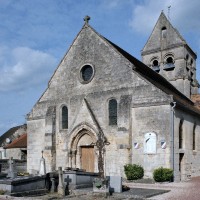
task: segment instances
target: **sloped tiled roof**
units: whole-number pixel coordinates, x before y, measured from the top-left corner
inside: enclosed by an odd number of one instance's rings
[[[5,149],[18,148],[27,148],[27,134],[26,133],[20,136],[20,137],[16,139],[11,143],[7,145],[4,147]]]

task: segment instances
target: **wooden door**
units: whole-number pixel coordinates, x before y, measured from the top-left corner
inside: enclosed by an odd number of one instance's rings
[[[81,147],[81,168],[87,171],[88,172],[94,172],[94,147],[92,146],[85,146]]]

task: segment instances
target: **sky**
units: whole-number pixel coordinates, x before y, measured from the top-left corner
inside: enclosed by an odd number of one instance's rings
[[[200,4],[200,0],[194,0],[190,1],[186,0],[129,0],[0,0],[0,101],[0,136],[12,127],[26,123],[26,116],[30,111],[47,87],[48,81],[61,60],[76,36],[81,29],[84,23],[83,18],[87,15],[91,16],[90,24],[96,31],[122,48],[141,61],[141,51],[145,44],[162,10],[169,18],[174,27],[178,29],[180,33],[197,55],[200,55],[200,14],[199,10]],[[200,82],[200,63],[197,57],[197,78]],[[171,6],[169,13],[168,6]]]

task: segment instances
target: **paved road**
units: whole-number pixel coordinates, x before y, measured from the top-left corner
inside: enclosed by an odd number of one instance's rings
[[[158,184],[160,183],[152,184],[131,184],[127,184],[131,187],[140,187],[152,189],[163,189],[170,190],[170,192],[160,195],[155,196],[147,199],[152,200],[200,200],[200,177],[195,177],[197,178],[192,178],[192,180],[186,182],[174,183],[164,183]]]

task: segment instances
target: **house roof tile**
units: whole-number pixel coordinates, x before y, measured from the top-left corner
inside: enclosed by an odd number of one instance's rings
[[[20,136],[20,137],[16,139],[11,143],[7,145],[4,147],[5,149],[18,148],[27,148],[27,134],[26,133]]]

